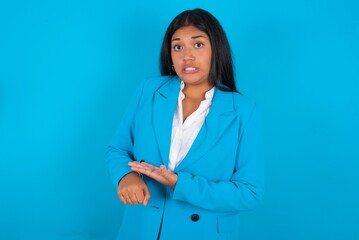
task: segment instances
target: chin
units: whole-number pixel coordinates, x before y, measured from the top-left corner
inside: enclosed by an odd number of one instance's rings
[[[193,84],[197,85],[205,83],[207,81],[201,80],[203,79],[196,77],[198,78],[193,77],[189,77],[185,76],[186,77],[180,77],[182,81],[186,84]]]

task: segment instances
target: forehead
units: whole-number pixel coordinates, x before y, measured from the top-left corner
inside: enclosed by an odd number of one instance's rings
[[[177,38],[186,38],[186,37],[190,38],[193,36],[198,36],[200,35],[208,38],[208,35],[204,32],[193,26],[185,26],[176,30],[172,36],[172,39]]]

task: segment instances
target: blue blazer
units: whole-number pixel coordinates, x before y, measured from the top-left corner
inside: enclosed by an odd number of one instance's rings
[[[118,239],[125,240],[156,240],[160,230],[160,240],[207,239],[239,239],[240,212],[253,209],[261,198],[263,193],[263,162],[258,140],[255,105],[240,94],[233,92],[226,92],[215,89],[211,107],[203,125],[189,152],[180,164],[174,171],[178,174],[178,181],[174,189],[164,186],[145,176],[144,180],[150,191],[151,197],[147,206],[139,205],[126,205]],[[116,186],[122,177],[131,171],[128,162],[144,160],[149,163],[158,166],[162,164],[168,166],[173,116],[175,112],[180,86],[180,78],[167,76],[148,79],[142,83],[140,88],[136,95],[129,105],[116,134],[108,149],[107,156],[107,165],[113,181]]]

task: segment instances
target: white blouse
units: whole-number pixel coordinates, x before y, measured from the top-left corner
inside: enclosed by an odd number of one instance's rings
[[[183,81],[181,81],[181,87],[178,98],[178,101],[175,114],[174,115],[172,127],[172,133],[170,149],[169,158],[169,164],[168,169],[172,171],[180,164],[187,154],[199,132],[209,111],[212,102],[214,91],[214,87],[205,93],[205,100],[202,100],[198,109],[188,116],[183,123],[183,115],[182,100],[186,97],[182,91],[185,85]]]

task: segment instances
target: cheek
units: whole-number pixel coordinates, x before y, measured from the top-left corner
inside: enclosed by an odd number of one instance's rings
[[[211,66],[211,55],[208,55],[206,58],[206,64],[209,69]]]
[[[171,56],[173,64],[175,65],[180,61],[180,57],[178,53],[173,54],[172,52]]]
[[[207,56],[207,62],[209,68],[211,65],[212,54],[210,51]]]

